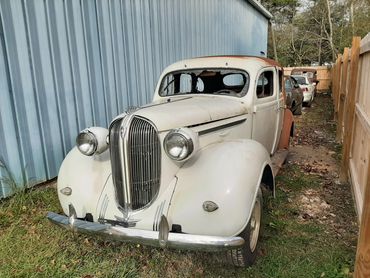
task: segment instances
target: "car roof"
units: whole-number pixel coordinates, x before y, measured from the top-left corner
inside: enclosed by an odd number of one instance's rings
[[[310,72],[317,73],[317,69],[307,68],[295,68],[291,71],[293,72],[297,71],[298,72]]]
[[[304,75],[296,74],[292,74],[291,77],[296,78],[294,77],[299,77],[308,78],[308,76]]]
[[[205,66],[208,68],[236,68],[245,69],[253,67],[257,68],[272,67],[277,67],[281,68],[280,64],[274,60],[268,58],[257,56],[231,55],[225,55],[221,56],[206,56],[193,58],[179,61],[169,66],[165,69],[165,72],[169,72],[178,70],[182,70],[186,68],[205,68]]]

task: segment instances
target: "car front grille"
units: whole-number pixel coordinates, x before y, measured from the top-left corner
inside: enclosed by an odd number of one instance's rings
[[[154,200],[159,190],[160,184],[161,162],[161,154],[160,141],[155,127],[147,120],[133,115],[129,120],[118,120],[111,126],[110,137],[110,148],[113,180],[116,192],[117,201],[122,209],[129,210],[129,209],[136,210],[141,209]]]

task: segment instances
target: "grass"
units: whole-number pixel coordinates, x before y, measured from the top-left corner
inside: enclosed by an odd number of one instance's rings
[[[264,215],[265,228],[261,248],[261,253],[255,266],[248,269],[237,269],[223,264],[217,254],[171,251],[103,241],[99,239],[74,234],[53,226],[44,218],[47,211],[60,211],[55,189],[51,188],[33,190],[27,194],[27,198],[17,196],[0,204],[0,241],[0,277],[20,276],[35,277],[60,277],[64,276],[83,277],[136,277],[140,276],[153,277],[167,276],[172,277],[182,276],[187,277],[194,276],[225,277],[229,276],[250,277],[321,277],[346,277],[347,270],[352,269],[353,263],[354,251],[332,235],[325,233],[325,226],[315,223],[298,223],[296,205],[288,202],[288,198],[291,198],[301,190],[313,184],[313,177],[307,177],[292,165],[285,169],[285,175],[281,176],[277,181],[279,187],[276,199],[267,201],[267,208]]]
[[[338,237],[329,226],[314,219],[306,221],[299,221],[300,206],[295,200],[303,191],[309,188],[320,190],[325,182],[321,177],[313,174],[308,175],[296,165],[286,164],[277,180],[277,195],[275,199],[266,199],[264,215],[264,232],[261,243],[260,253],[254,266],[246,269],[234,268],[223,263],[221,254],[164,250],[135,245],[129,245],[104,241],[100,239],[71,233],[49,223],[45,217],[47,211],[61,212],[55,189],[50,187],[33,189],[26,193],[18,193],[12,198],[0,202],[0,277],[172,277],[348,277],[353,270],[356,234],[350,231],[345,238]],[[353,206],[342,212],[344,218],[354,219]],[[337,210],[344,210],[339,205]],[[332,203],[334,209],[336,204]]]

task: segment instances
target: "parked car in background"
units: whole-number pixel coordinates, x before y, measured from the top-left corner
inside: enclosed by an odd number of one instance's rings
[[[318,84],[317,74],[317,70],[314,68],[295,68],[291,71],[290,75],[302,75],[307,76],[310,82],[313,83]]]
[[[303,90],[302,90],[297,82],[294,77],[290,76],[284,76],[284,80],[286,96],[286,103],[287,107],[291,110],[293,114],[297,115],[301,115],[302,113],[303,99]]]
[[[53,223],[74,231],[100,235],[121,241],[163,247],[209,251],[225,251],[231,263],[237,266],[249,266],[257,258],[262,212],[262,192],[274,192],[275,185],[272,159],[280,146],[288,143],[293,127],[291,112],[285,108],[282,68],[274,61],[265,58],[238,56],[196,58],[178,62],[165,69],[158,82],[152,103],[118,116],[111,122],[109,129],[101,127],[91,127],[81,131],[76,140],[76,147],[71,150],[61,165],[57,185],[59,199],[65,215],[49,212],[48,217]]]
[[[305,75],[292,75],[292,77],[296,80],[303,92],[303,104],[309,107],[310,107],[314,99],[315,93],[315,86],[314,84],[310,82],[309,78]]]
[[[295,76],[296,75],[300,75],[307,76],[310,83],[312,83],[315,87],[315,94],[317,91],[317,86],[319,82],[318,78],[317,77],[317,70],[314,68],[294,68],[291,72],[290,74]]]

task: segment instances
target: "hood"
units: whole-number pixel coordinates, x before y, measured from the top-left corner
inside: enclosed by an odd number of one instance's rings
[[[169,102],[154,104],[144,107],[134,112],[135,115],[141,116],[150,120],[156,125],[158,131],[162,131],[176,128],[195,125],[241,115],[247,113],[246,106],[237,98],[233,99],[217,96],[197,96],[193,97],[187,97],[180,99],[176,99]]]

